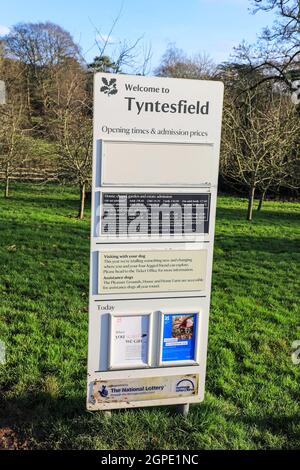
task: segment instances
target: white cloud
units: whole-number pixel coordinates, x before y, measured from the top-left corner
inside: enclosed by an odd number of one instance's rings
[[[10,30],[7,26],[3,25],[0,25],[0,36],[4,36],[8,34],[9,34]]]
[[[96,35],[96,40],[102,43],[113,44],[115,42],[115,38],[111,36],[104,34],[100,34],[100,33]]]

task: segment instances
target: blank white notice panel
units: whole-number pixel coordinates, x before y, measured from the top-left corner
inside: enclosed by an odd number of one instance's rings
[[[110,141],[102,141],[102,176],[101,180],[103,185],[120,185],[129,186],[133,185],[142,186],[155,186],[159,184],[161,186],[186,186],[207,185],[212,183],[212,179],[214,172],[214,164],[218,166],[218,162],[214,162],[213,145],[209,144],[194,144],[176,143],[168,144],[164,143],[138,142]]]

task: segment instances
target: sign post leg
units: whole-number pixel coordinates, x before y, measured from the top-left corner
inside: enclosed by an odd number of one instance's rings
[[[111,419],[112,414],[111,410],[104,410],[103,413],[103,415],[105,419]]]
[[[182,414],[185,417],[187,417],[189,412],[189,404],[180,404],[182,405],[178,405],[177,408],[178,413]]]
[[[5,82],[1,80],[0,81],[0,105],[2,105],[6,104],[6,93]]]

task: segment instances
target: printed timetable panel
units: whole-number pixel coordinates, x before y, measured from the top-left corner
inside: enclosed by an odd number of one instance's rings
[[[126,236],[130,234],[141,235],[172,235],[177,234],[182,235],[205,234],[209,233],[210,204],[211,194],[187,193],[116,193],[104,192],[102,196],[102,212],[101,235]]]

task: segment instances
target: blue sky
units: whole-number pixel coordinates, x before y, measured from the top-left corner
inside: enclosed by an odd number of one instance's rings
[[[152,69],[157,66],[162,55],[169,43],[175,43],[177,47],[182,49],[191,55],[206,52],[213,58],[215,62],[220,62],[228,59],[233,47],[244,39],[248,42],[255,42],[262,27],[272,23],[273,19],[271,14],[260,12],[253,16],[249,10],[251,0],[93,0],[10,0],[1,2],[0,15],[0,34],[5,32],[14,24],[20,22],[35,22],[48,20],[59,24],[69,31],[80,45],[87,61],[91,61],[97,53],[97,49],[95,45],[96,28],[104,36],[108,34],[113,21],[121,10],[121,14],[111,37],[112,42],[107,52],[112,53],[117,47],[118,41],[125,39],[132,42],[142,35],[145,46],[151,43],[152,53]]]

